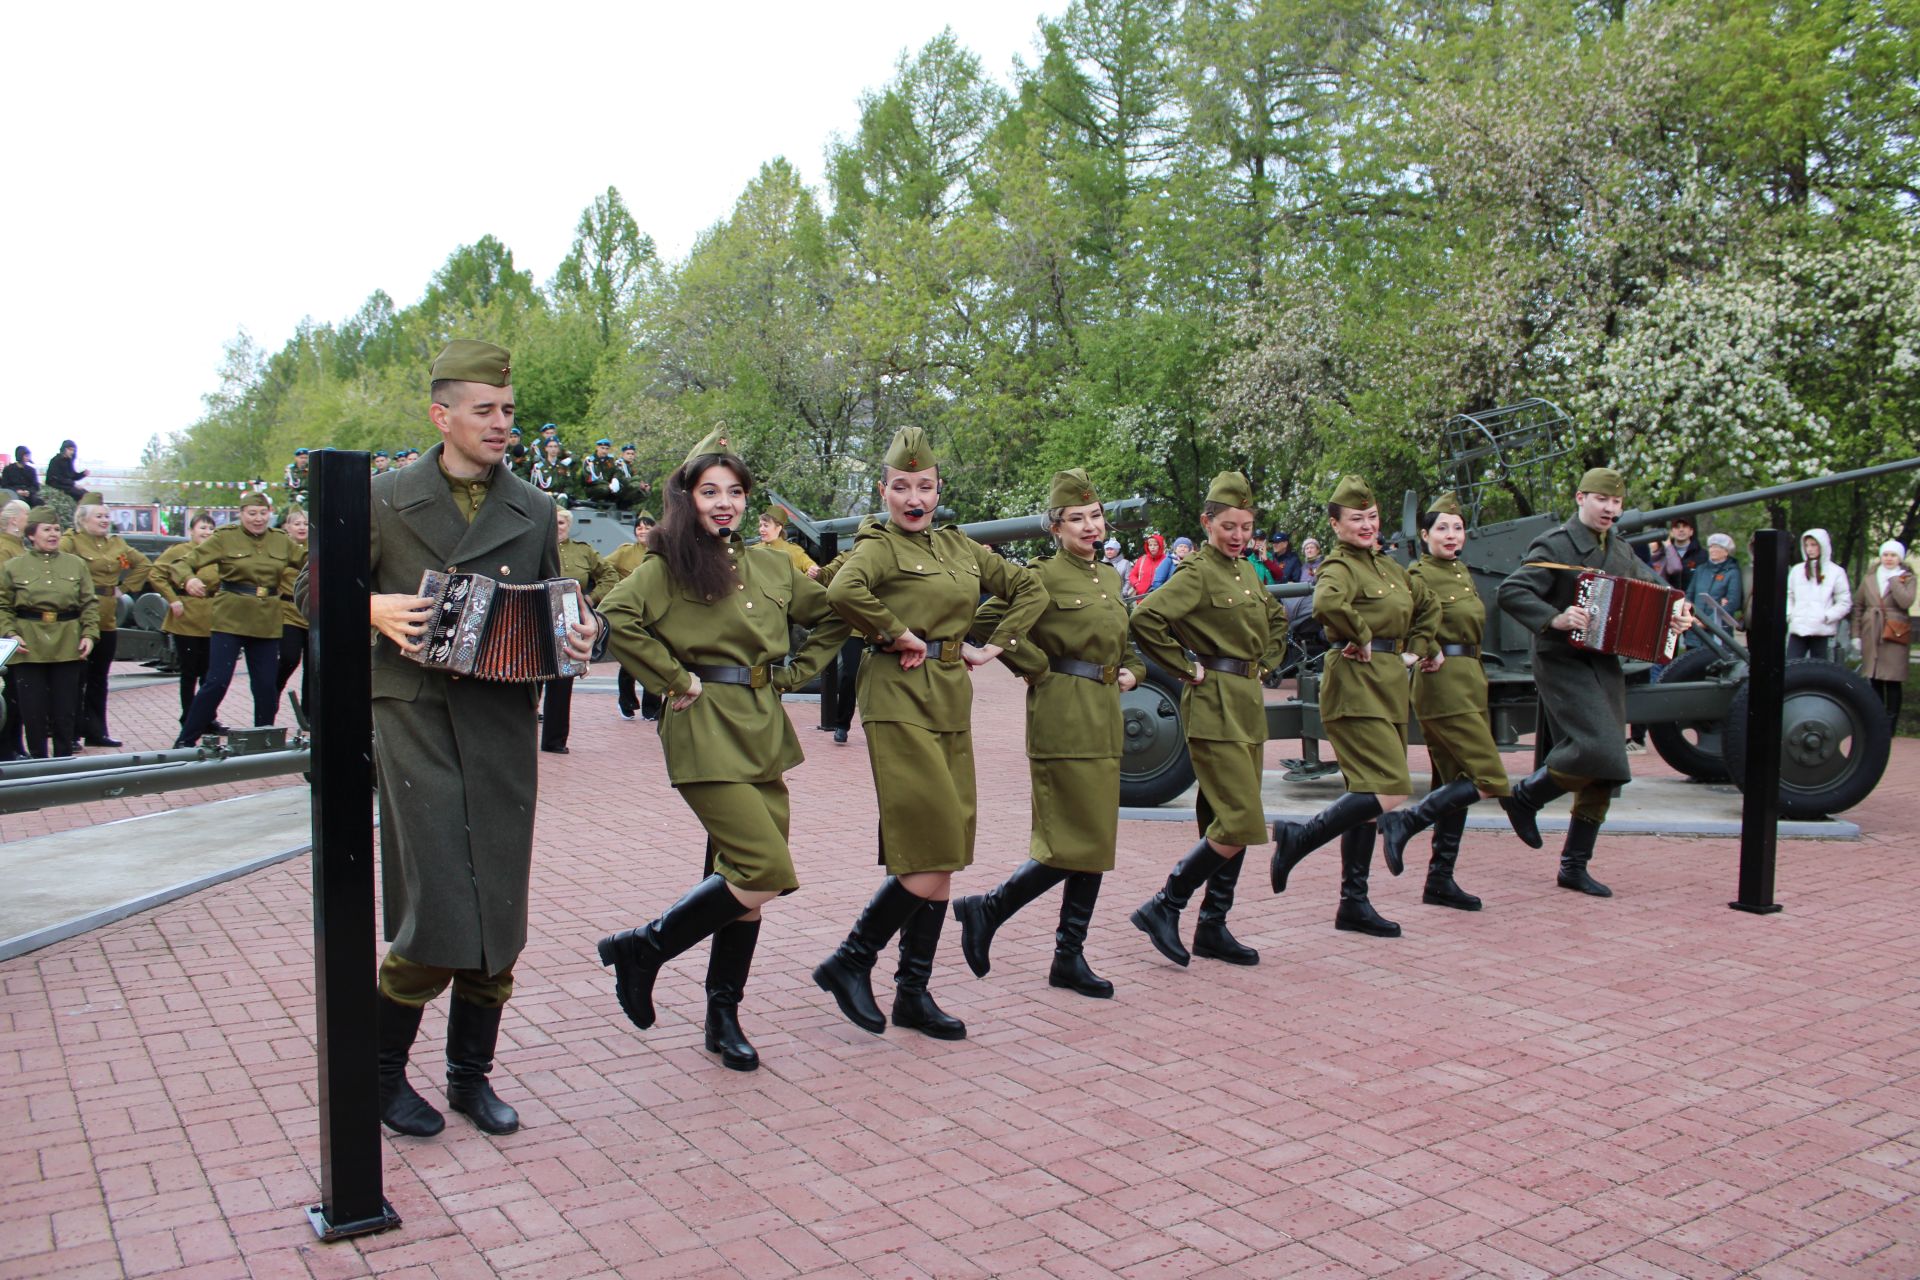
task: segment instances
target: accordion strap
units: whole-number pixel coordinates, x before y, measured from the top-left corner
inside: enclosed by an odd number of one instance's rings
[[[1558,562],[1525,562],[1522,567],[1537,567],[1578,572],[1602,572],[1598,568],[1591,566],[1566,564]]]

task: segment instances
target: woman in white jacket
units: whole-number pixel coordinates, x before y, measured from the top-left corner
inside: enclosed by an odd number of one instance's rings
[[[1827,530],[1815,528],[1805,531],[1802,541],[1805,560],[1789,571],[1787,585],[1788,661],[1805,658],[1830,661],[1829,648],[1839,622],[1847,617],[1852,607],[1852,594],[1846,571],[1831,561],[1831,543]]]

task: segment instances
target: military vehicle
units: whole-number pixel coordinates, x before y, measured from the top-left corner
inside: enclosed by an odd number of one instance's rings
[[[1467,514],[1468,540],[1463,553],[1488,612],[1482,659],[1488,671],[1491,726],[1502,749],[1521,750],[1520,739],[1538,726],[1538,694],[1532,678],[1530,636],[1497,606],[1495,594],[1536,536],[1565,522],[1551,504],[1570,502],[1570,494],[1547,493],[1544,486],[1570,452],[1567,416],[1548,401],[1532,400],[1479,414],[1458,416],[1450,425],[1451,481]],[[1889,754],[1889,732],[1880,702],[1864,678],[1833,662],[1797,662],[1787,665],[1780,792],[1782,817],[1811,819],[1846,810],[1864,799],[1881,779]],[[1740,783],[1745,776],[1748,653],[1712,608],[1697,607],[1704,646],[1685,649],[1654,684],[1628,683],[1627,721],[1646,725],[1657,752],[1674,768],[1700,781]],[[1148,681],[1123,697],[1127,733],[1122,802],[1131,805],[1156,806],[1184,792],[1194,782],[1180,719],[1178,680],[1154,668]],[[1303,741],[1304,756],[1285,762],[1292,778],[1320,776],[1338,767],[1318,754],[1324,734],[1316,703],[1324,656],[1294,653],[1298,696],[1267,704],[1268,738]],[[1920,467],[1920,457],[1653,510],[1627,509],[1615,527],[1623,536],[1663,528],[1670,521]],[[1419,496],[1408,492],[1403,502],[1402,529],[1388,541],[1397,558],[1409,564],[1418,552]],[[1531,514],[1483,523],[1495,505],[1513,505]],[[1312,588],[1294,583],[1271,589],[1283,598],[1308,596]],[[1629,676],[1648,670],[1645,663],[1628,663]],[[1417,722],[1410,726],[1411,741],[1420,742]]]

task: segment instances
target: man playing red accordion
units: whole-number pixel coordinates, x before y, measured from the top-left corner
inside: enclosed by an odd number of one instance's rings
[[[1536,743],[1536,771],[1513,787],[1513,815],[1517,829],[1523,808],[1535,814],[1552,799],[1570,792],[1575,797],[1557,882],[1561,887],[1605,898],[1612,892],[1589,875],[1587,869],[1614,790],[1632,779],[1625,748],[1625,683],[1620,661],[1614,654],[1576,647],[1569,636],[1592,626],[1588,610],[1576,603],[1579,574],[1584,570],[1666,585],[1612,530],[1625,502],[1625,483],[1618,470],[1594,467],[1584,474],[1575,493],[1576,515],[1563,526],[1534,539],[1521,566],[1498,589],[1498,605],[1532,633],[1533,671],[1539,691],[1540,722]],[[1692,626],[1691,608],[1683,604],[1675,612],[1675,627],[1682,632]]]

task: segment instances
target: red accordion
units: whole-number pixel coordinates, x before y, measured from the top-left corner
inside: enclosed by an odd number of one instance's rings
[[[569,657],[564,647],[568,625],[580,622],[586,608],[578,583],[567,577],[511,587],[479,574],[428,571],[423,574],[419,594],[434,600],[420,650],[407,656],[426,667],[486,681],[531,682],[586,675],[588,666]]]
[[[1673,661],[1678,642],[1677,615],[1686,598],[1681,591],[1632,578],[1585,571],[1577,579],[1575,604],[1589,612],[1589,627],[1572,631],[1568,636],[1574,648],[1663,664]]]

